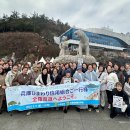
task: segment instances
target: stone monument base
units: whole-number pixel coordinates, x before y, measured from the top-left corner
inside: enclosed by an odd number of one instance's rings
[[[54,63],[58,62],[61,63],[66,63],[73,62],[78,63],[79,58],[80,59],[83,59],[83,63],[92,64],[90,63],[95,63],[96,61],[96,60],[93,56],[89,55],[90,56],[82,55],[83,56],[78,55],[72,56],[74,55],[63,55],[65,56],[60,56],[55,58],[54,61]]]

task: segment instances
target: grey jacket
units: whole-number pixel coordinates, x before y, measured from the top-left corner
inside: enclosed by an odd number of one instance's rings
[[[16,77],[21,73],[19,72],[18,71],[15,75],[12,71],[12,70],[8,72],[5,78],[5,83],[7,87],[8,87],[12,86],[12,82],[15,77]]]
[[[79,73],[76,71],[73,76],[74,80],[77,79],[75,80],[79,80],[79,82],[81,82],[85,81],[85,75],[82,71],[82,73]]]
[[[107,86],[107,75],[109,75],[105,72],[99,73],[98,71],[97,76],[98,74],[98,79],[101,84],[100,90],[103,91],[105,91]]]

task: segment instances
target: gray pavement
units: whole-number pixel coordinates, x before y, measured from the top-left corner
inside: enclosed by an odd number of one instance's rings
[[[0,114],[0,130],[130,130],[130,120],[123,116],[119,116],[113,119],[110,119],[109,116],[109,111],[107,110],[103,110],[105,111],[100,110],[100,113],[96,113],[95,111],[89,112],[87,110],[83,110],[80,112],[75,111],[75,109],[71,108],[68,112],[67,114],[64,114],[62,110],[57,111],[55,110],[48,109],[41,112],[36,111],[31,114],[30,116],[26,116],[26,112],[13,112],[13,116],[10,116],[10,114],[4,112],[1,116]]]

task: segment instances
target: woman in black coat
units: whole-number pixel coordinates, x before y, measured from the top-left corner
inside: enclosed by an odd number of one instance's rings
[[[128,95],[126,93],[123,89],[122,84],[119,82],[116,83],[116,88],[113,89],[111,99],[110,98],[111,102],[111,110],[110,117],[113,118],[118,114],[122,113],[126,113],[129,119],[130,117],[130,107]],[[122,106],[122,108],[119,108],[112,105],[114,105],[113,101],[114,103],[113,98],[115,96],[122,97],[123,101]]]
[[[61,75],[58,74],[58,70],[55,68],[54,67],[52,74],[50,78],[51,78],[52,84],[51,82],[52,85],[59,84],[60,84],[62,76],[61,78]]]

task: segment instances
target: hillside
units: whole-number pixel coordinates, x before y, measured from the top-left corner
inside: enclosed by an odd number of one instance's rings
[[[0,18],[0,58],[6,56],[8,56],[12,54],[12,52],[16,52],[16,56],[19,61],[24,59],[24,57],[28,55],[33,54],[35,58],[40,58],[41,56],[46,57],[46,56],[51,57],[55,57],[58,55],[59,51],[59,46],[54,43],[53,38],[54,36],[58,36],[71,27],[67,24],[69,23],[62,23],[59,19],[57,20],[52,19],[54,18],[49,18],[43,14],[40,15],[34,12],[35,13],[31,16],[27,16],[26,14],[20,14],[16,11],[13,11],[11,15],[9,16],[5,14],[4,14],[2,18]]]
[[[37,57],[39,59],[41,56],[48,57],[46,56],[53,57],[51,56],[56,57],[58,55],[59,51],[59,46],[54,43],[50,43],[45,39],[41,38],[41,36],[40,35],[36,33],[22,32],[9,32],[7,33],[0,33],[0,57],[9,56],[14,52],[16,53],[16,57],[19,62],[21,60],[26,57],[25,56],[33,54],[34,56],[35,57],[30,60],[36,60]]]

